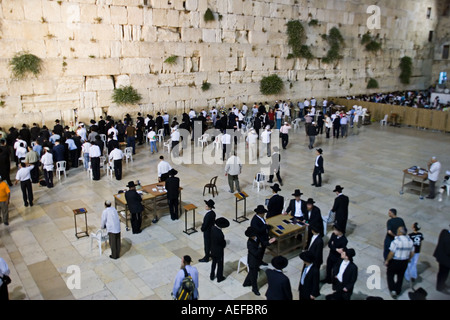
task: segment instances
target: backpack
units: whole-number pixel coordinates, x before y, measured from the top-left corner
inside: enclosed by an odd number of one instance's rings
[[[187,273],[186,268],[183,268],[184,273],[186,277],[182,280],[181,285],[177,292],[176,299],[179,300],[193,300],[194,296],[195,286],[195,284],[191,276]]]

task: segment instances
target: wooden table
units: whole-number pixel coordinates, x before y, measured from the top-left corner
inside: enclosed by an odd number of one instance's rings
[[[275,237],[277,240],[275,243],[267,247],[276,256],[285,254],[300,248],[304,248],[306,244],[307,238],[307,226],[305,225],[302,226],[296,223],[291,223],[294,216],[288,215],[283,215],[281,214],[270,218],[269,217],[266,221],[267,224],[272,227],[270,231],[270,235]],[[301,234],[302,236],[302,241],[297,240],[297,236]],[[278,226],[282,226],[285,230],[281,230]],[[290,221],[287,223],[283,220]],[[277,232],[279,230],[281,234]]]
[[[157,218],[157,205],[162,201],[167,200],[167,192],[164,188],[165,186],[165,182],[159,182],[149,185],[145,185],[140,188],[136,187],[137,191],[141,191],[144,193],[141,195],[143,204],[146,209],[152,210]],[[116,194],[114,195],[115,203],[115,207],[117,210],[118,205],[123,207],[125,211],[125,218],[126,230],[129,231],[128,222],[128,206],[125,197],[125,191],[124,193]],[[179,196],[179,217],[182,213],[181,208],[181,190],[184,189],[180,187]],[[156,188],[156,191],[152,190]]]
[[[426,172],[420,176],[417,169],[415,172],[409,172],[408,169],[404,169],[406,170],[403,170],[404,175],[403,173],[402,187],[400,192],[401,196],[404,192],[404,188],[406,187],[408,189],[420,192],[419,197],[420,199],[424,199],[423,194],[424,186],[429,186],[427,185],[429,184],[424,182],[428,179],[428,173]],[[406,184],[405,181],[407,177],[412,180]]]

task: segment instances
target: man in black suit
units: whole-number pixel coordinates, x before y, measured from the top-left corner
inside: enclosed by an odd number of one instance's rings
[[[31,141],[36,141],[39,136],[39,135],[41,131],[40,127],[35,123],[33,123],[33,127],[30,130],[31,137]]]
[[[271,157],[271,162],[270,173],[268,183],[272,183],[275,174],[281,186],[283,186],[282,180],[280,174],[280,168],[281,156],[279,152],[279,148],[275,146],[274,148],[273,146],[273,153]]]
[[[321,187],[322,181],[322,176],[321,176],[324,172],[323,159],[322,155],[323,151],[321,148],[317,148],[319,149],[316,149],[316,156],[314,168],[313,173],[313,182],[312,186]],[[317,182],[317,178],[318,176],[318,180]]]
[[[27,143],[27,146],[30,146],[31,142],[31,134],[30,129],[28,129],[26,124],[24,124],[23,123],[22,128],[19,132],[19,134],[23,140]]]
[[[311,198],[309,198],[306,203],[307,205],[307,213],[304,220],[308,225],[308,236],[307,247],[308,247],[313,235],[312,230],[313,226],[316,230],[318,230],[321,237],[325,236],[324,235],[323,218],[322,218],[320,209],[318,207],[314,206],[315,201]]]
[[[255,295],[260,296],[260,293],[258,289],[257,280],[261,257],[264,253],[264,249],[260,241],[257,236],[257,230],[250,226],[245,232],[245,234],[248,238],[247,244],[248,254],[247,259],[247,263],[249,270],[248,274],[244,281],[243,287],[252,286],[252,291]],[[273,238],[268,241],[271,243],[275,241],[275,238]]]
[[[1,140],[0,138],[0,176],[7,182],[9,186],[13,185],[10,178],[10,172],[11,166],[10,162],[11,156],[9,148],[6,144],[6,140],[2,138]]]
[[[107,130],[106,129],[106,121],[102,118],[104,117],[100,116],[100,120],[98,122],[98,133],[101,134],[106,134]]]
[[[450,231],[446,229],[443,229],[440,234],[437,245],[435,251],[433,255],[436,259],[439,264],[439,270],[437,276],[437,281],[436,288],[437,290],[446,294],[450,294],[448,289],[445,284],[449,274],[450,268]]]
[[[211,199],[207,201],[203,200],[205,201],[207,213],[205,214],[201,228],[202,233],[203,231],[204,244],[205,256],[201,259],[199,259],[199,262],[209,262],[210,255],[211,251],[211,230],[214,225],[216,219],[216,215],[214,211],[211,209],[214,209],[215,202]]]
[[[130,181],[127,186],[129,190],[125,192],[125,197],[127,204],[129,210],[131,214],[131,218],[132,232],[133,234],[137,234],[141,233],[142,213],[145,210],[142,204],[142,200],[141,195],[138,194],[136,190],[136,186],[134,182]]]
[[[282,269],[286,268],[288,264],[288,260],[282,256],[277,256],[272,259],[271,263],[275,270],[269,269],[266,270],[267,279],[268,283],[268,288],[266,294],[267,300],[292,300],[292,294],[290,282],[289,278],[285,275],[283,273]]]
[[[315,139],[318,133],[317,128],[317,126],[315,122],[312,122],[310,126],[307,129],[307,134],[309,138],[309,146],[308,146],[310,150],[314,148],[314,145]]]
[[[278,184],[274,184],[274,185],[269,187],[272,189],[273,193],[272,197],[269,199],[267,207],[268,211],[266,218],[270,218],[277,215],[281,214],[283,212],[284,202],[284,197],[278,195],[278,192],[281,191],[281,190]]]
[[[286,210],[283,214],[289,214],[294,217],[303,219],[306,214],[307,210],[306,202],[302,200],[301,199],[301,195],[303,195],[304,194],[300,192],[300,189],[296,189],[292,195],[296,198],[295,199],[291,199],[288,206]]]
[[[339,115],[336,115],[335,119],[333,121],[333,138],[339,139],[339,133],[341,126],[340,122],[341,118]]]
[[[335,224],[333,232],[328,242],[329,254],[327,259],[326,274],[326,278],[321,282],[332,284],[332,269],[341,258],[341,254],[336,250],[345,248],[348,242],[348,241],[339,225]]]
[[[345,234],[346,230],[346,226],[348,218],[348,214],[349,198],[341,193],[344,188],[339,185],[337,185],[333,191],[337,194],[337,198],[336,196],[332,209],[330,210],[335,213],[335,224],[339,225],[341,230]]]
[[[62,137],[64,130],[58,119],[55,120],[55,125],[53,129],[53,133],[55,133],[61,136]]]
[[[320,234],[320,230],[318,230],[316,226],[311,226],[312,236],[308,250],[310,252],[314,255],[314,259],[313,262],[315,266],[316,266],[319,270],[323,262],[323,251],[324,243],[321,235]]]
[[[179,207],[179,192],[180,180],[179,178],[174,176],[179,172],[174,169],[172,169],[168,171],[169,176],[165,182],[165,187],[167,191],[167,196],[168,202],[171,218],[172,220],[176,220],[178,219]]]
[[[224,250],[226,246],[226,243],[224,235],[222,231],[223,228],[227,228],[229,225],[229,221],[222,217],[221,217],[216,220],[214,225],[211,230],[211,253],[212,261],[210,277],[211,280],[214,280],[216,276],[216,265],[217,267],[217,282],[219,283],[226,279],[223,275],[224,257]]]
[[[276,240],[271,241],[269,238],[269,232],[270,228],[266,221],[264,217],[267,212],[263,205],[258,205],[256,209],[254,210],[256,214],[254,216],[251,221],[250,226],[256,230],[256,235],[262,247],[259,258],[259,265],[267,266],[267,263],[263,262],[263,258],[265,251],[266,247]]]
[[[350,300],[351,296],[353,292],[354,285],[357,279],[358,274],[358,270],[357,266],[353,262],[353,258],[355,255],[355,250],[350,248],[345,248],[343,249],[338,249],[338,251],[341,255],[341,260],[336,263],[333,269],[333,293],[326,296],[326,300]]]
[[[300,259],[304,260],[304,266],[301,274],[299,286],[299,300],[315,300],[320,294],[319,284],[320,280],[320,275],[319,268],[315,264],[314,259],[314,254],[309,251],[305,251],[300,254]]]

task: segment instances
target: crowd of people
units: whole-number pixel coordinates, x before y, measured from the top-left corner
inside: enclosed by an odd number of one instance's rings
[[[343,187],[338,185],[334,190],[337,196],[331,209],[334,225],[328,244],[330,252],[326,262],[326,278],[320,281],[320,269],[323,263],[323,238],[326,234],[320,209],[316,206],[314,199],[302,200],[300,190],[295,190],[287,208],[284,212],[284,198],[278,194],[283,184],[280,172],[281,155],[278,146],[273,146],[274,130],[280,130],[281,148],[286,149],[289,143],[289,133],[294,121],[305,122],[305,133],[309,138],[309,148],[313,150],[316,136],[325,133],[326,138],[346,138],[350,128],[361,125],[361,110],[354,108],[347,112],[341,111],[333,112],[326,99],[319,104],[314,97],[294,104],[290,99],[276,101],[272,106],[268,103],[256,103],[250,108],[244,103],[240,109],[233,105],[230,109],[212,107],[209,111],[203,109],[198,113],[193,109],[182,114],[180,121],[176,117],[170,118],[167,112],[143,116],[139,112],[135,120],[128,113],[123,120],[116,120],[109,116],[101,117],[98,121],[90,120],[90,124],[80,123],[63,126],[58,118],[52,129],[34,124],[30,129],[25,123],[20,130],[13,127],[8,130],[8,134],[0,128],[0,180],[0,208],[4,224],[8,225],[8,205],[10,201],[11,171],[11,160],[18,166],[15,184],[20,183],[25,206],[33,206],[32,184],[38,183],[49,188],[53,188],[53,172],[60,161],[65,161],[67,170],[78,167],[81,160],[85,170],[92,170],[93,181],[101,179],[101,157],[108,159],[117,180],[122,180],[122,163],[124,156],[120,146],[127,146],[132,154],[136,154],[136,145],[142,145],[148,140],[150,154],[158,153],[157,142],[160,137],[171,140],[172,155],[177,158],[189,142],[180,133],[180,128],[189,131],[193,137],[201,135],[210,127],[218,129],[220,133],[218,137],[210,137],[222,145],[222,160],[226,161],[224,172],[228,179],[230,193],[240,192],[239,177],[242,170],[242,163],[235,151],[236,144],[245,138],[251,160],[263,155],[271,158],[269,180],[271,184],[272,194],[266,205],[259,205],[245,234],[247,241],[249,273],[244,282],[243,286],[251,286],[253,294],[260,295],[257,280],[260,267],[269,265],[263,259],[266,248],[276,242],[276,237],[272,236],[266,219],[279,215],[291,215],[294,222],[307,227],[306,244],[299,257],[304,263],[298,288],[300,300],[315,300],[320,294],[320,282],[331,285],[334,292],[325,298],[331,300],[350,300],[357,278],[358,268],[353,261],[356,251],[347,247],[347,227],[349,198],[342,194]],[[417,277],[416,267],[420,245],[416,245],[420,227],[415,223],[413,233],[407,237],[405,224],[396,224],[394,218],[389,222],[385,245],[384,258],[388,267],[388,285],[394,299],[400,294],[402,274],[412,281]],[[198,261],[207,263],[212,259],[210,279],[220,282],[226,279],[223,272],[226,241],[222,229],[229,227],[229,221],[222,217],[216,219],[215,202],[211,199],[205,202],[206,212],[201,229],[204,239],[204,257]],[[274,268],[266,271],[269,286],[265,296],[269,299],[292,299],[290,280],[281,272],[288,264],[286,257],[278,256],[272,259],[271,263]],[[198,299],[198,274],[190,256],[183,256],[181,269],[178,273],[172,293],[176,299],[182,297],[180,287],[188,299]],[[165,181],[171,220],[178,219],[178,195],[180,183],[177,172],[161,155],[158,167],[158,181]],[[120,258],[120,221],[117,211],[106,200],[101,225],[108,232],[111,245],[111,259]],[[131,215],[132,234],[140,234],[143,210],[142,199],[136,188],[138,184],[130,180],[125,196]],[[323,149],[317,148],[312,177],[312,186],[321,187],[324,170]],[[442,285],[448,275],[449,262],[442,258],[442,270],[439,274],[440,290],[447,290]],[[439,176],[435,157],[429,165],[429,170]],[[391,101],[391,97],[386,95],[376,101]],[[395,209],[390,209],[390,215],[396,215]],[[435,198],[433,189],[428,198]],[[159,220],[155,213],[154,224]],[[40,167],[45,180],[41,179]],[[257,144],[262,145],[261,153]],[[449,250],[444,245],[441,250]],[[413,100],[421,101],[416,96]],[[278,183],[273,183],[276,176]]]

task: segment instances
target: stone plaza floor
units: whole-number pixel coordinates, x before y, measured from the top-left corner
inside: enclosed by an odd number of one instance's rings
[[[138,146],[133,162],[124,165],[123,180],[112,180],[102,171],[101,181],[92,181],[81,166],[68,171],[68,176],[58,181],[55,177],[55,187],[50,189],[33,185],[35,199],[33,208],[24,207],[19,186],[12,187],[9,228],[0,224],[0,256],[5,259],[11,270],[10,299],[170,299],[173,282],[183,255],[190,255],[199,271],[199,299],[265,299],[267,281],[263,269],[259,274],[260,297],[255,296],[249,287],[241,286],[248,271],[243,268],[237,273],[238,260],[247,254],[245,231],[251,221],[239,224],[233,221],[235,213],[235,196],[230,193],[223,165],[174,165],[181,181],[183,204],[192,203],[197,206],[196,224],[198,232],[189,236],[184,233],[184,213],[178,221],[171,221],[166,208],[160,211],[165,214],[157,224],[151,224],[152,214],[143,220],[143,233],[135,235],[122,224],[122,250],[120,260],[111,260],[109,246],[100,257],[96,242],[91,250],[89,237],[76,239],[74,229],[73,209],[84,207],[88,210],[89,233],[99,230],[104,200],[113,200],[113,196],[131,180],[140,180],[143,185],[156,182],[159,154],[167,155],[160,145],[158,154],[151,155],[149,145]],[[410,230],[413,222],[419,222],[425,238],[418,264],[419,277],[415,287],[423,287],[428,293],[428,299],[446,300],[450,297],[435,290],[438,265],[433,256],[440,230],[449,226],[450,200],[445,194],[443,201],[425,199],[420,201],[418,194],[410,192],[399,195],[403,175],[402,170],[415,165],[425,167],[431,156],[437,156],[442,165],[439,187],[446,170],[450,170],[450,135],[411,128],[382,127],[372,124],[350,132],[346,139],[325,139],[325,134],[316,138],[316,146],[323,148],[325,169],[323,188],[311,187],[315,153],[309,149],[303,126],[296,134],[291,130],[288,150],[281,150],[281,174],[284,184],[280,193],[289,201],[294,190],[299,188],[304,194],[301,199],[314,198],[323,215],[328,214],[336,195],[332,191],[337,183],[344,187],[344,192],[350,199],[348,233],[349,246],[356,250],[355,264],[360,268],[352,299],[364,299],[368,296],[377,296],[390,300],[382,254],[388,208],[396,208]],[[216,214],[230,219],[230,227],[223,231],[229,243],[225,250],[225,281],[218,283],[209,279],[211,263],[198,263],[198,259],[203,257],[203,238],[200,227],[205,210],[203,201],[213,197],[207,193],[202,197],[203,187],[215,175],[219,176],[217,183],[220,195],[214,197]],[[247,202],[247,216],[252,217],[254,208],[269,196],[271,189],[267,187],[259,192],[252,188],[252,181],[262,166],[245,164],[240,179],[241,188],[249,194]],[[289,264],[285,271],[291,282],[294,299],[298,299],[298,286],[302,265],[298,250],[288,254]],[[67,270],[70,265],[79,266],[81,271],[81,289],[69,289],[66,282],[70,275]],[[366,272],[370,266],[380,271],[379,288],[372,288],[366,283],[373,272]],[[408,300],[409,283],[405,281],[399,300]],[[332,292],[330,284],[321,285],[321,299]],[[265,261],[270,262],[272,256],[266,252]],[[324,248],[324,261],[328,254],[328,247]],[[324,264],[321,270],[323,279],[325,270]]]

